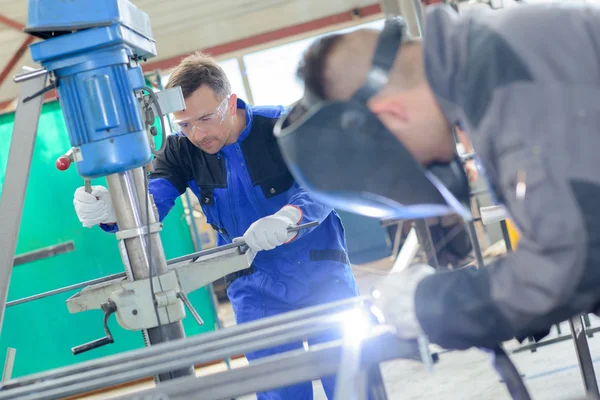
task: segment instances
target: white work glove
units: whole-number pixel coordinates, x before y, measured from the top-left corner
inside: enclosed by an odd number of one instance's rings
[[[298,224],[302,218],[302,211],[298,208],[290,205],[286,205],[274,214],[260,219],[252,224],[244,234],[243,237],[249,248],[255,252],[266,250],[271,250],[294,239],[299,232],[288,233],[287,229]]]
[[[396,334],[403,339],[415,339],[422,335],[422,331],[419,323],[416,317],[415,306],[415,293],[418,285],[424,278],[435,273],[435,269],[427,264],[415,264],[399,272],[391,273],[380,280],[374,287],[372,293],[373,303],[382,313],[387,323],[396,327]]]
[[[105,224],[116,223],[116,218],[110,194],[106,188],[102,186],[92,186],[92,193],[87,193],[84,187],[78,188],[75,192],[73,204],[78,217],[83,226],[88,228],[103,223]]]

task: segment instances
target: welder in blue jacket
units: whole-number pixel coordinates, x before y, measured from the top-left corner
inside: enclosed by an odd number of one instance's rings
[[[175,201],[188,187],[197,195],[208,222],[219,234],[219,244],[230,243],[234,238],[242,236],[255,255],[251,268],[226,277],[227,291],[238,324],[309,306],[355,296],[359,293],[348,260],[344,231],[340,218],[333,209],[317,202],[295,182],[282,158],[273,133],[273,126],[284,111],[283,107],[255,107],[245,103],[231,92],[230,84],[224,72],[213,59],[201,53],[196,53],[184,59],[171,75],[167,87],[181,86],[187,109],[173,114],[178,134],[169,136],[164,153],[155,159],[148,185],[162,220],[174,205]],[[74,203],[80,221],[87,227],[99,225],[108,232],[117,231],[110,195],[104,187],[94,186],[91,194],[80,188],[76,191]],[[312,399],[312,383],[306,383],[259,394],[258,399],[286,399],[295,400]],[[297,344],[245,354],[249,361],[303,345]],[[291,234],[287,233],[287,227],[318,220],[318,227]],[[333,378],[323,379],[323,385],[329,398],[333,398]]]

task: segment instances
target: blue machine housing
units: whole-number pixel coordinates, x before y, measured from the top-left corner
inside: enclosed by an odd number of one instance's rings
[[[150,27],[148,16],[126,0],[105,0],[101,1],[77,0],[30,0],[27,31],[48,39],[30,45],[32,58],[55,75],[58,94],[72,145],[80,150],[80,159],[75,159],[78,172],[82,177],[91,178],[109,175],[145,165],[151,161],[152,154],[140,108],[140,104],[135,92],[145,87],[143,71],[136,61],[156,56],[156,47]]]

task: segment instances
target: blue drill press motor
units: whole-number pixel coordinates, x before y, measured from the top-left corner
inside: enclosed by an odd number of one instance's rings
[[[59,99],[64,115],[78,172],[84,178],[100,177],[142,166],[151,161],[152,153],[138,99],[145,84],[143,73],[138,61],[156,56],[156,47],[151,30],[149,17],[127,0],[29,0],[27,32],[45,40],[30,45],[32,58],[50,72],[50,76],[57,88]]]

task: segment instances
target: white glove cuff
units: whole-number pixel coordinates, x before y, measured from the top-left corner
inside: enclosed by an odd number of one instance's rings
[[[303,217],[303,213],[301,209],[295,206],[290,205],[286,205],[279,210],[275,215],[289,219],[291,225],[295,225],[299,224]]]

